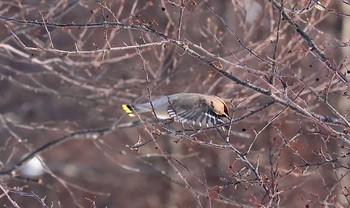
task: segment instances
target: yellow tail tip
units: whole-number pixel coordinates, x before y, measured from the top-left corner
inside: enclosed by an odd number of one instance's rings
[[[123,103],[122,108],[129,116],[130,117],[135,117],[135,115],[134,115],[132,110],[128,105],[124,104]]]

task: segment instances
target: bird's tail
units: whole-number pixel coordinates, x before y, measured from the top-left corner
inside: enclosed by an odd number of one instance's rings
[[[130,117],[134,117],[138,114],[149,112],[151,112],[152,108],[150,104],[151,103],[145,103],[141,104],[132,105],[128,104],[124,104],[123,103],[122,108]]]
[[[134,109],[133,105],[127,104],[123,104],[122,107],[123,110],[127,113],[129,117],[135,117],[134,110]]]

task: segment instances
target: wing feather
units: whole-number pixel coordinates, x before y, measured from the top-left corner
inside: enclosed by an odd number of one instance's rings
[[[175,120],[180,122],[183,123],[190,123],[194,125],[196,124],[200,126],[205,125],[211,127],[224,122],[221,118],[207,106],[205,105],[198,105],[200,106],[190,108],[189,106],[179,106],[178,105],[176,109],[173,109],[170,105],[168,110],[167,111],[169,116]]]

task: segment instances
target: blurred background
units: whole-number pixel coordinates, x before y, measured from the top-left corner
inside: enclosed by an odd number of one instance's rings
[[[349,79],[349,1],[278,0],[274,1],[243,0],[127,0],[41,0],[0,1],[0,204],[6,207],[323,207],[346,207],[349,203],[349,138],[348,134],[349,88],[325,63],[309,44],[314,44],[340,74]],[[193,92],[220,96],[230,105],[230,114],[234,119],[231,127],[235,134],[213,128],[198,132],[192,129],[186,131],[176,124],[148,122],[147,118],[129,118],[120,107],[125,103],[142,103],[158,97],[180,92]],[[272,98],[224,76],[207,63],[212,63],[242,81],[271,92],[282,100],[294,103],[302,109],[329,118],[327,121],[300,113],[287,105],[279,104]],[[183,48],[182,44],[199,54],[199,58]],[[224,139],[230,137],[229,145]]]

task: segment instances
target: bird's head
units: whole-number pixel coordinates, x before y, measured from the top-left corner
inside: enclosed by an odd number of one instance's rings
[[[213,111],[220,117],[225,117],[229,119],[230,119],[230,117],[228,111],[228,107],[225,101],[218,97],[214,96],[213,95],[213,99],[210,100],[210,105]]]

